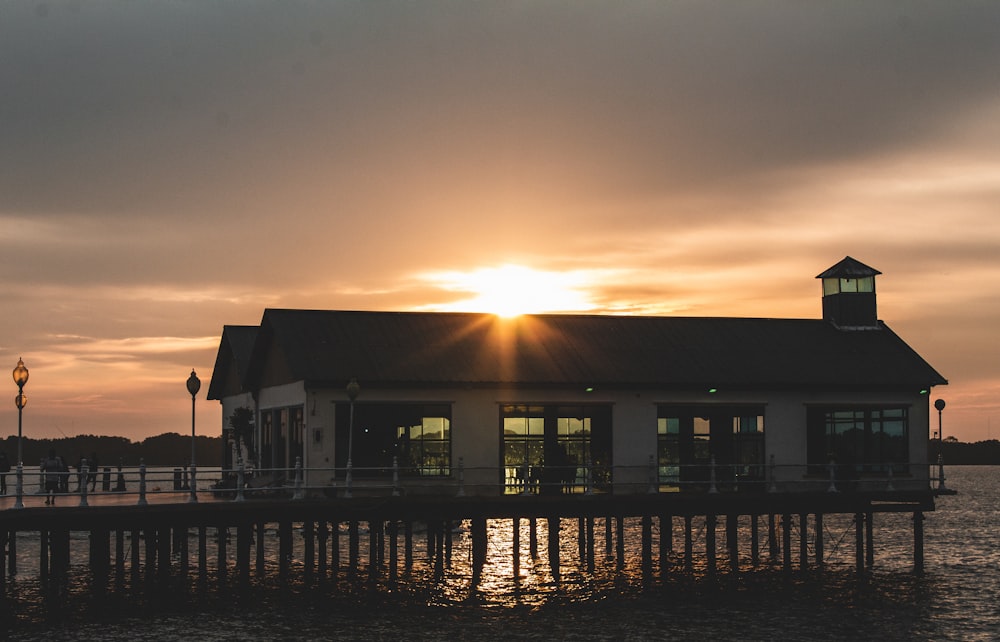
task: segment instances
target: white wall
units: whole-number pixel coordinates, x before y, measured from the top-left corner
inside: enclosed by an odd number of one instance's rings
[[[451,439],[453,469],[457,470],[461,459],[466,484],[470,488],[495,489],[500,482],[501,441],[499,407],[505,403],[588,404],[611,404],[616,485],[634,490],[648,484],[650,456],[656,454],[657,405],[662,404],[751,404],[764,406],[765,463],[775,462],[774,474],[779,481],[800,481],[807,470],[806,415],[807,405],[847,403],[858,404],[904,405],[909,407],[911,480],[926,485],[929,396],[899,393],[810,393],[804,396],[791,393],[740,392],[728,393],[723,390],[715,394],[672,391],[571,391],[465,388],[388,390],[363,387],[356,403],[388,402],[441,403],[452,406]],[[335,404],[349,401],[344,390],[305,391],[302,382],[261,390],[259,409],[303,405],[305,424],[305,467],[312,469],[309,485],[327,485],[334,479]],[[223,413],[226,418],[232,411],[224,400]],[[317,442],[314,437],[318,430],[321,439]]]

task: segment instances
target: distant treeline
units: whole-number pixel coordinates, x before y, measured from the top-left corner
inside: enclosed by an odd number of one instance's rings
[[[960,442],[953,438],[945,438],[944,443],[931,439],[929,451],[931,463],[936,463],[939,451],[943,456],[943,460],[946,465],[1000,465],[1000,441],[993,439],[971,443]]]
[[[37,465],[53,448],[74,470],[80,457],[90,457],[95,454],[101,467],[122,465],[135,466],[142,462],[149,466],[181,466],[189,464],[191,459],[191,437],[173,433],[166,433],[135,442],[123,437],[84,435],[55,439],[37,439],[23,438],[22,443],[23,460],[26,465]],[[223,443],[222,437],[196,436],[195,441],[196,465],[201,466],[221,466]],[[0,440],[0,448],[6,455],[12,466],[16,465],[17,449],[17,435]]]
[[[95,453],[101,466],[116,466],[119,462],[126,466],[137,466],[141,460],[148,466],[180,466],[188,464],[191,458],[191,437],[175,433],[166,433],[135,442],[123,437],[84,435],[55,439],[22,439],[23,459],[26,465],[37,465],[52,448],[74,467],[81,456],[88,457]],[[1000,440],[993,439],[971,443],[960,442],[951,436],[942,442],[930,440],[928,453],[931,464],[936,463],[938,454],[942,452],[945,465],[1000,465]],[[221,466],[223,458],[223,439],[219,437],[196,436],[195,440],[196,462],[199,466]],[[12,466],[16,464],[17,436],[10,436],[0,442],[0,450],[6,454]]]

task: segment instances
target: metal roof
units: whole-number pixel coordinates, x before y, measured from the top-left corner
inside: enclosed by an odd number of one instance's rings
[[[527,315],[506,319],[484,313],[384,312],[272,309],[265,310],[246,370],[246,390],[300,380],[310,387],[342,387],[354,376],[366,387],[492,385],[615,388],[711,387],[769,388],[822,387],[883,388],[924,388],[948,382],[884,324],[869,330],[840,330],[824,320],[744,318],[648,317],[593,315]]]
[[[881,272],[847,255],[846,257],[817,276],[816,278],[862,278],[872,276],[881,275]]]
[[[223,327],[223,333],[206,399],[219,399],[242,391],[259,326],[240,326],[228,325]]]

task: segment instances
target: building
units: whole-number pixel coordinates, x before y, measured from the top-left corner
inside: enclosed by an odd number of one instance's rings
[[[258,326],[225,326],[207,398],[221,402],[224,428],[235,443],[245,441],[247,456],[261,475],[286,476],[300,459],[310,488],[344,487],[350,466],[355,484],[400,480],[410,493],[428,493],[460,483],[473,494],[585,491],[618,493],[715,488],[739,489],[781,484],[782,490],[813,489],[822,484],[893,484],[895,488],[928,489],[929,392],[947,381],[877,317],[875,278],[880,272],[848,257],[819,275],[822,285],[822,319],[639,317],[596,315],[528,315],[507,319],[488,314],[267,309]],[[233,430],[231,418],[247,417],[248,428]]]

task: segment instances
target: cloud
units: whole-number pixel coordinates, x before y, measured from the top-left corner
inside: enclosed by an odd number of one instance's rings
[[[67,358],[61,400],[130,399],[114,407],[177,405],[156,414],[184,422],[184,399],[157,399],[157,385],[172,386],[173,368],[210,370],[215,350],[204,337],[219,336],[223,324],[256,324],[264,307],[419,309],[462,297],[418,276],[514,263],[550,273],[590,273],[586,295],[596,309],[618,313],[814,317],[820,313],[815,275],[848,253],[880,269],[880,307],[891,324],[956,382],[1000,380],[990,359],[1000,277],[992,267],[1000,235],[995,209],[1000,195],[1000,4],[969,2],[929,3],[644,2],[366,3],[125,3],[99,0],[82,3],[0,5],[0,293],[9,312],[0,322],[5,354],[34,354],[41,374]],[[96,371],[104,391],[75,392]]]

